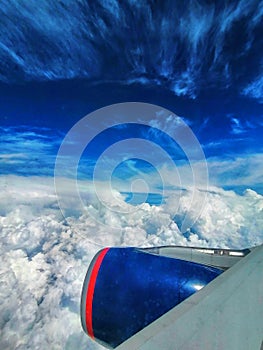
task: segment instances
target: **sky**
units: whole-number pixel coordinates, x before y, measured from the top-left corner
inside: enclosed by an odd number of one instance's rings
[[[8,161],[4,157],[3,172],[22,174],[38,173],[51,176],[55,157],[61,140],[77,121],[96,109],[112,104],[130,101],[152,103],[168,109],[185,120],[194,132],[204,151],[210,167],[212,185],[241,192],[250,187],[262,195],[262,137],[262,54],[262,1],[191,1],[188,6],[175,2],[128,2],[122,6],[116,1],[96,1],[91,3],[83,1],[62,2],[44,1],[40,7],[29,1],[3,1],[1,6],[2,30],[0,36],[1,65],[0,70],[1,126],[1,137],[4,150],[9,154],[10,138],[21,155]],[[33,166],[27,169],[27,153],[32,162],[32,146],[35,158],[41,158],[41,167]],[[25,168],[15,167],[15,159],[21,166],[24,160]],[[21,138],[28,141],[21,151]],[[42,146],[49,139],[50,146]],[[97,143],[104,142],[102,137]]]
[[[262,52],[263,2],[259,0],[192,0],[186,3],[179,1],[153,1],[75,0],[64,1],[45,0],[40,3],[29,0],[2,0],[0,6],[0,231],[0,250],[4,261],[1,266],[0,349],[54,348],[61,349],[102,349],[82,333],[79,316],[79,305],[81,289],[87,268],[94,254],[103,246],[124,246],[179,245],[232,248],[244,248],[262,243],[263,177],[263,63]]]

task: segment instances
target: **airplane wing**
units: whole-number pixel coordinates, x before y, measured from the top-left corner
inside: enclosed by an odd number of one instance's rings
[[[161,349],[168,350],[249,350],[263,350],[263,245],[257,247],[227,270],[221,274],[199,291],[186,299],[178,305],[150,324],[117,347],[118,350],[128,350],[132,349],[149,350]]]

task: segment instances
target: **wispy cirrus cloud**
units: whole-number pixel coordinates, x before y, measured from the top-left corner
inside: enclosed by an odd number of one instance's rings
[[[210,182],[215,185],[219,187],[227,188],[238,189],[238,187],[245,188],[252,188],[262,194],[263,188],[263,154],[260,153],[246,155],[233,157],[234,158],[224,159],[217,157],[212,158],[208,160],[208,165],[210,177]]]
[[[45,128],[40,128],[24,126],[17,127],[0,127],[1,147],[0,157],[1,169],[1,173],[4,174],[38,175],[53,175],[53,170],[55,162],[56,153],[62,138],[62,134],[53,130]]]
[[[193,185],[193,172],[186,155],[174,141],[161,138],[157,128],[164,130],[169,129],[173,126],[180,128],[176,121],[158,116],[160,124],[153,124],[154,129],[143,130],[141,135],[146,139],[130,139],[119,141],[119,134],[117,142],[113,137],[111,143],[105,143],[105,150],[100,138],[97,142],[104,154],[83,153],[78,165],[78,179],[94,179],[98,181],[112,181],[117,190],[128,192],[139,178],[147,184],[149,192],[158,193],[174,188],[185,187]],[[207,163],[211,185],[226,188],[238,189],[238,187],[255,189],[261,193],[263,181],[262,176],[263,170],[261,164],[263,164],[260,148],[254,149],[247,148],[248,137],[244,137],[249,130],[256,129],[256,125],[241,120],[231,115],[230,120],[232,138],[215,140],[202,145],[207,157]],[[14,128],[1,128],[1,146],[0,161],[2,174],[17,174],[27,176],[33,175],[44,176],[53,176],[57,153],[63,135],[53,130],[37,128],[31,130],[27,127],[18,127]],[[76,176],[70,165],[71,161],[70,156],[60,160],[64,166],[62,175],[71,178]],[[130,136],[126,125],[124,132],[125,137]],[[197,179],[197,184],[202,187],[202,183]],[[198,166],[198,161],[194,161],[194,166]],[[191,153],[194,158],[195,154]]]
[[[172,167],[164,164],[156,168],[150,167],[141,162],[131,161],[124,162],[115,172],[112,177],[108,176],[103,178],[107,172],[96,180],[109,181],[116,190],[123,192],[130,192],[134,191],[143,192],[144,189],[149,192],[164,195],[168,194],[181,188],[182,189],[195,187],[203,190],[207,185],[214,187],[228,189],[241,193],[247,189],[251,189],[263,195],[263,153],[250,153],[250,154],[226,156],[223,154],[220,156],[208,157],[205,164],[198,162],[191,166],[185,161],[174,163]],[[202,173],[207,168],[209,176],[209,183],[203,181]],[[193,165],[198,171],[198,177],[193,178]],[[220,143],[214,146],[221,149],[223,147]],[[139,184],[138,180],[142,181]]]
[[[186,96],[194,99],[203,91],[212,88],[226,89],[240,87],[240,92],[258,97],[261,84],[260,80],[251,83],[251,76],[258,72],[261,63],[261,40],[258,35],[263,15],[262,2],[239,0],[220,3],[201,3],[192,0],[185,6],[181,6],[181,1],[167,1],[163,4],[153,4],[149,1],[138,4],[131,0],[124,5],[119,3],[97,0],[91,3],[84,3],[80,1],[70,1],[66,3],[51,1],[37,5],[23,0],[19,2],[5,0],[1,2],[0,10],[3,29],[0,34],[0,80],[8,83],[34,80],[52,80],[81,78],[96,80],[96,82],[110,81],[148,85],[160,85],[172,91],[178,96]],[[245,74],[249,66],[252,74]]]
[[[255,80],[248,84],[242,91],[243,95],[256,99],[259,103],[263,103],[263,72],[261,71],[259,75],[255,78]]]
[[[231,126],[232,128],[231,133],[235,134],[236,135],[245,133],[247,130],[247,129],[238,118],[232,117],[231,120]]]

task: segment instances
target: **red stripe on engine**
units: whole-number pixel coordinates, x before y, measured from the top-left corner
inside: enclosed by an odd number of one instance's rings
[[[92,322],[92,310],[93,298],[96,281],[101,264],[106,254],[110,248],[106,248],[101,251],[101,252],[97,258],[97,259],[92,270],[86,296],[86,323],[87,331],[90,337],[94,339],[94,336]]]

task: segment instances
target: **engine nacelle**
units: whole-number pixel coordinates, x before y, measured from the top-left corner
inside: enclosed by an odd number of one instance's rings
[[[203,287],[220,274],[222,270],[193,262],[154,254],[147,250],[136,248],[105,248],[97,253],[90,265],[83,286],[81,304],[81,319],[83,329],[89,336],[108,348],[114,348],[126,340]]]

